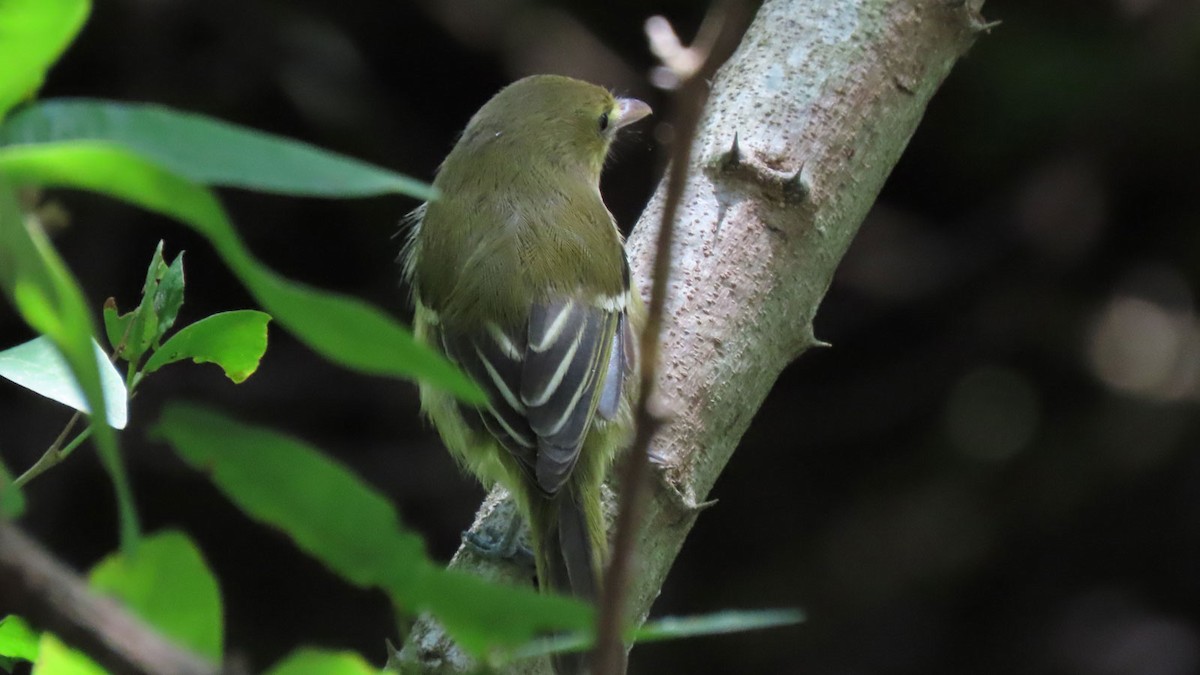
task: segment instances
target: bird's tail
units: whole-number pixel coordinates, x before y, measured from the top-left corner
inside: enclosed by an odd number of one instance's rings
[[[533,509],[538,582],[542,590],[570,595],[594,604],[598,596],[597,553],[587,516],[573,490],[568,489],[551,499],[546,499]],[[586,672],[586,655],[582,653],[557,654],[553,659],[556,675],[578,675]]]

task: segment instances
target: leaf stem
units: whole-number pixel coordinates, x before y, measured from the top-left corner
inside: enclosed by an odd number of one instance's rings
[[[13,481],[13,485],[18,488],[25,486],[35,478],[63,460],[91,434],[91,426],[82,431],[64,446],[66,439],[83,414],[77,411],[70,419],[58,436],[37,461],[28,469]]]

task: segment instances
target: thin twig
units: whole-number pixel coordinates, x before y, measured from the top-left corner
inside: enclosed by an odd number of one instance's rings
[[[624,669],[623,620],[631,579],[636,535],[645,507],[650,442],[663,422],[651,409],[658,366],[659,348],[671,263],[671,252],[675,220],[683,194],[694,138],[708,93],[708,81],[733,51],[749,23],[752,13],[744,0],[724,0],[709,10],[723,19],[710,50],[697,70],[684,80],[679,92],[675,123],[675,142],[668,171],[668,185],[656,250],[647,323],[641,339],[641,390],[635,414],[636,435],[633,445],[622,465],[620,478],[621,496],[618,509],[612,559],[606,572],[600,602],[596,644],[592,665],[595,675],[620,675]]]
[[[188,651],[181,649],[112,600],[92,593],[82,579],[10,522],[0,519],[0,584],[0,615],[13,614],[21,616],[38,629],[50,632],[69,644],[85,652],[100,665],[115,675],[216,675],[223,672],[219,667]]]
[[[28,469],[13,481],[13,485],[18,488],[22,487],[42,473],[60,462],[65,456],[62,450],[67,437],[82,416],[82,412],[76,412],[69,420],[57,437],[38,460]],[[72,449],[78,444],[73,440],[71,445]]]

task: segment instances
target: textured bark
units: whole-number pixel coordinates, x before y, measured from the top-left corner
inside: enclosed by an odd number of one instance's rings
[[[664,323],[658,401],[669,417],[651,447],[665,463],[644,520],[631,606],[638,619],[645,616],[712,487],[783,367],[818,342],[811,322],[841,258],[911,136],[935,91],[984,25],[977,13],[981,0],[767,0],[735,53],[719,72],[698,131],[671,256],[674,269]],[[431,621],[417,623],[401,656],[416,672],[466,672],[470,664]],[[628,241],[630,260],[641,289],[648,289],[665,188],[661,184]],[[491,578],[521,578],[510,571],[460,552],[452,563]],[[494,494],[481,510],[475,527],[486,527],[497,502]],[[518,665],[506,672],[549,673],[544,662]]]

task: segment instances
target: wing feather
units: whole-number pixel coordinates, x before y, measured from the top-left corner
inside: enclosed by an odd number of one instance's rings
[[[606,416],[614,413],[619,397],[627,350],[622,307],[610,299],[590,303],[577,299],[563,299],[533,305],[526,325],[516,332],[490,323],[482,330],[467,334],[450,334],[443,329],[441,339],[444,352],[488,392],[489,404],[476,413],[464,410],[464,415],[477,417],[485,430],[518,459],[520,466],[546,495],[554,495],[564,486],[575,466],[592,419],[598,408]]]

